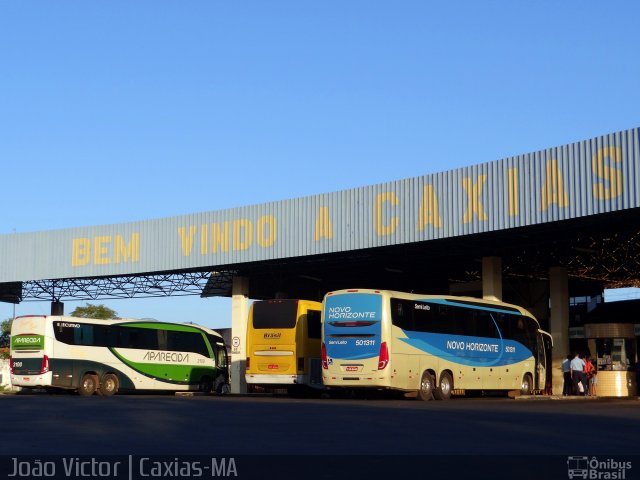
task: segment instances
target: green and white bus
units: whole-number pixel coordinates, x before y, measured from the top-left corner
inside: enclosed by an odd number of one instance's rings
[[[112,395],[121,390],[154,390],[173,391],[196,390],[204,392],[228,393],[229,381],[226,350],[222,336],[208,328],[193,324],[181,324],[129,319],[100,320],[59,316],[21,316],[12,322],[10,350],[11,381],[15,387],[74,390],[83,395]]]
[[[474,390],[482,391],[495,390],[507,391],[518,390],[525,394],[543,391],[550,375],[551,336],[542,330],[533,315],[519,306],[476,298],[417,294],[379,290],[352,289],[326,293],[323,304],[322,355],[324,385],[333,389],[355,389],[364,388],[387,389],[416,393],[423,400],[435,399],[446,400],[453,394]]]

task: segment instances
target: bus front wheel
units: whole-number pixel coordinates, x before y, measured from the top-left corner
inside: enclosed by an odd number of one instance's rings
[[[428,372],[424,372],[421,379],[420,386],[418,393],[418,398],[424,401],[428,401],[433,398],[434,384],[434,380],[432,375]]]
[[[451,375],[447,372],[443,372],[440,376],[440,382],[438,387],[434,391],[434,397],[438,400],[448,400],[451,398],[453,386],[453,381]]]
[[[531,375],[527,373],[524,376],[521,387],[521,395],[531,395],[533,391],[533,381]]]
[[[102,383],[99,388],[99,393],[104,396],[109,396],[113,395],[118,392],[119,386],[119,382],[117,376],[114,374],[108,374],[104,376]]]
[[[204,376],[200,381],[198,388],[199,392],[206,393],[210,393],[213,387],[213,383],[211,378],[207,376]]]
[[[97,392],[98,384],[98,379],[97,375],[91,374],[85,374],[82,378],[82,380],[78,389],[78,393],[82,396],[90,396]]]

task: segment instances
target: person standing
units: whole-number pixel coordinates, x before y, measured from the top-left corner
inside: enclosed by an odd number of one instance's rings
[[[590,379],[590,394],[593,396],[597,396],[597,382],[598,384],[597,375],[597,369],[595,366],[598,363],[594,363],[594,367],[592,371],[592,375]]]
[[[584,360],[580,358],[579,352],[576,352],[574,358],[570,361],[571,377],[573,382],[574,390],[574,394],[579,395],[586,395],[587,388],[585,376],[583,372],[584,370],[585,364]],[[582,391],[579,389],[582,388]]]
[[[583,369],[584,376],[586,380],[585,389],[585,393],[587,396],[591,395],[591,379],[593,375],[594,366],[587,355],[584,360],[585,364],[584,371]]]
[[[564,380],[563,387],[563,396],[567,396],[572,394],[572,388],[571,365],[570,367],[571,359],[571,355],[567,355],[565,359],[563,360],[562,365],[563,376]]]

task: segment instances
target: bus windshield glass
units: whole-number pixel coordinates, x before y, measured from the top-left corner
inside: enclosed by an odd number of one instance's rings
[[[253,328],[258,329],[277,329],[281,328],[288,329],[295,328],[297,320],[298,303],[297,300],[269,300],[271,301],[257,302],[253,305]]]

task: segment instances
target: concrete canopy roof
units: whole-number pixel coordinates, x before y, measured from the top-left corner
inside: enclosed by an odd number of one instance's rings
[[[510,282],[547,278],[550,267],[566,267],[571,281],[572,294],[581,295],[601,291],[603,287],[640,286],[640,129],[636,128],[560,147],[442,173],[339,192],[228,210],[123,224],[0,236],[0,299],[5,301],[116,298],[194,294],[228,296],[233,275],[249,277],[251,298],[269,298],[280,292],[292,297],[319,298],[324,292],[339,288],[364,287],[443,293],[451,283],[474,282],[481,277],[480,259],[487,256],[501,257],[506,291]]]

